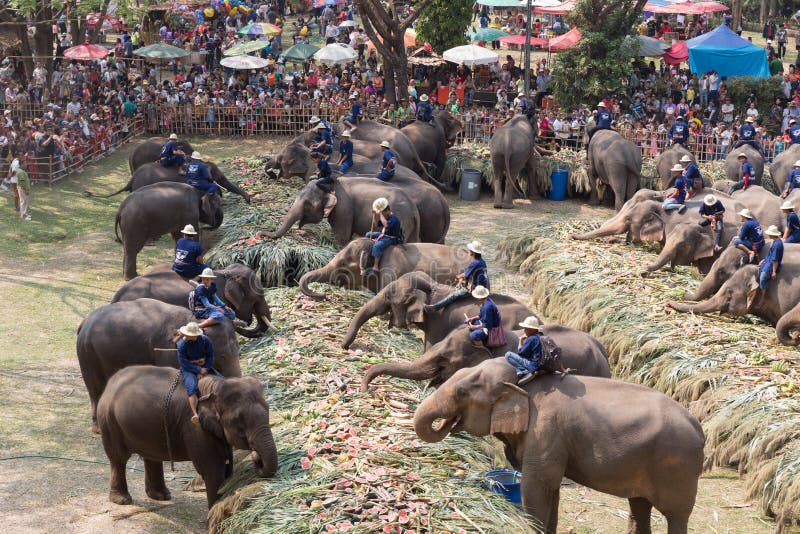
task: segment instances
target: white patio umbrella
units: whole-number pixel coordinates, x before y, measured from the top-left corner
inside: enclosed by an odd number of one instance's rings
[[[358,56],[356,51],[352,48],[350,46],[338,43],[334,43],[327,45],[314,54],[313,58],[318,61],[324,64],[329,65],[347,64],[356,60]]]
[[[236,56],[224,57],[220,62],[221,65],[230,68],[238,70],[243,70],[260,69],[265,67],[269,64],[268,60],[258,57],[246,55],[240,55]]]
[[[562,2],[558,0],[530,0],[531,5],[534,7],[556,7],[562,5]],[[528,0],[519,0],[518,7],[526,7],[528,4]]]
[[[474,45],[463,45],[445,51],[442,56],[446,61],[462,65],[472,66],[477,65],[489,64],[497,62],[499,58],[498,54],[485,48]]]
[[[346,20],[344,21],[337,26],[341,27],[352,27],[356,26],[356,22],[353,20]]]

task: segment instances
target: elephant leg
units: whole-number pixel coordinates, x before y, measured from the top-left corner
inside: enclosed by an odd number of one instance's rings
[[[125,237],[123,241],[123,272],[125,280],[130,280],[138,276],[137,269],[137,259],[138,253],[143,249],[146,239],[130,238]]]
[[[557,516],[560,481],[555,482],[537,477],[535,472],[527,470],[523,474],[521,481],[522,502],[524,511],[546,527],[546,534],[556,534],[557,522]]]
[[[615,206],[618,212],[622,207],[623,203],[632,198],[636,191],[638,191],[640,184],[639,176],[635,173],[629,173],[625,195],[625,198],[619,206]]]
[[[493,208],[502,208],[503,198],[503,188],[507,180],[504,169],[493,169],[494,182],[493,180],[494,197]]]
[[[590,196],[589,201],[591,205],[599,205],[600,201],[598,194],[597,185],[596,181],[598,177],[595,172],[593,165],[590,162],[589,166],[588,173],[590,185]]]
[[[211,465],[204,465],[200,466],[196,460],[192,460],[196,469],[201,475],[204,481],[206,488],[207,502],[209,510],[219,498],[218,492],[225,479],[225,469],[226,471],[225,457],[220,458],[210,457],[204,460]]]
[[[145,486],[146,494],[152,499],[160,501],[166,501],[171,499],[171,495],[164,481],[163,462],[144,459],[145,475]]]
[[[132,504],[132,499],[129,493],[127,483],[125,472],[126,463],[130,457],[130,453],[124,456],[114,457],[109,455],[111,475],[110,484],[109,500],[117,504],[124,505]]]
[[[516,186],[514,182],[516,175],[514,176],[506,176],[505,183],[505,189],[504,187],[502,206],[504,208],[509,209],[513,208],[513,199],[514,191]]]
[[[641,498],[628,498],[630,510],[627,534],[651,534],[651,517],[652,505],[647,499]]]
[[[667,534],[688,534],[688,526],[689,514],[665,514],[668,526]]]
[[[526,169],[528,177],[528,189],[527,194],[529,199],[537,199],[541,198],[538,190],[536,186],[537,163],[535,157],[530,157],[526,165]]]

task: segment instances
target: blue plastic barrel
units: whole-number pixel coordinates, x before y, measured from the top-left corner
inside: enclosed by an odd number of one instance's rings
[[[463,200],[472,201],[477,201],[480,199],[481,189],[481,171],[476,169],[468,168],[463,168],[461,173],[460,192],[460,196]]]
[[[519,471],[511,470],[494,470],[487,473],[484,478],[486,484],[492,492],[503,495],[508,500],[513,503],[521,504],[520,481],[522,475]]]
[[[551,172],[551,189],[548,198],[554,201],[562,201],[566,199],[569,173],[567,168],[558,168]]]

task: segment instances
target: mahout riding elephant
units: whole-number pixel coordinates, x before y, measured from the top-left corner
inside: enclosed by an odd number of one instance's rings
[[[463,128],[463,124],[447,110],[439,110],[434,113],[434,120],[431,124],[420,121],[414,121],[400,129],[411,141],[414,145],[421,160],[426,163],[433,165],[433,177],[438,180],[441,176],[445,166],[447,149],[455,143],[459,133]]]
[[[342,343],[343,348],[349,348],[364,323],[373,317],[389,313],[389,323],[391,327],[402,328],[418,327],[424,332],[426,348],[442,340],[454,330],[458,328],[467,329],[464,325],[464,314],[475,316],[479,309],[478,302],[471,297],[461,299],[451,304],[442,310],[429,312],[425,310],[425,306],[436,303],[455,290],[452,286],[440,284],[427,274],[420,272],[413,272],[404,275],[387,285],[363,306],[350,321]],[[535,315],[530,309],[515,299],[505,295],[493,293],[490,297],[499,309],[503,327],[510,330],[514,328],[527,317]]]
[[[696,163],[694,155],[680,143],[676,143],[660,154],[656,162],[656,167],[662,190],[666,190],[672,186],[675,178],[672,175],[671,170],[675,164],[679,163],[682,157],[688,156]]]
[[[91,401],[93,428],[95,428],[97,402],[111,376],[122,368],[135,365],[154,365],[178,368],[176,344],[178,328],[194,320],[193,313],[186,308],[147,298],[132,301],[118,302],[99,307],[88,315],[78,328],[76,347],[81,373]],[[210,339],[215,353],[214,366],[224,377],[240,377],[239,347],[234,328],[229,320],[203,330]]]
[[[350,242],[324,267],[308,272],[300,278],[299,287],[304,294],[312,298],[323,299],[326,295],[309,289],[309,283],[325,283],[351,289],[365,288],[374,294],[404,274],[417,271],[424,272],[440,283],[450,282],[469,265],[471,258],[465,249],[432,243],[410,243],[387,249],[382,258],[378,275],[362,275],[368,266],[372,239],[360,238]]]
[[[513,208],[514,191],[519,189],[517,182],[520,172],[525,170],[529,178],[528,196],[533,196],[536,190],[535,185],[536,166],[538,154],[535,148],[535,143],[538,132],[535,114],[515,116],[496,130],[491,139],[490,150],[493,178],[494,200],[494,208]]]
[[[441,341],[432,346],[416,360],[387,362],[370,366],[362,380],[361,390],[365,392],[372,381],[379,376],[384,375],[413,380],[430,380],[429,386],[437,387],[446,381],[459,369],[475,366],[488,359],[502,357],[509,351],[516,352],[519,338],[523,331],[506,331],[507,342],[505,346],[495,348],[475,347],[464,329],[456,329]],[[542,326],[541,333],[551,337],[562,350],[562,363],[564,367],[575,370],[575,374],[610,378],[611,374],[606,351],[599,341],[587,333],[560,325],[552,324]]]
[[[126,463],[132,454],[139,454],[144,461],[146,495],[158,501],[170,500],[171,496],[164,482],[163,461],[190,461],[205,482],[207,501],[209,508],[219,499],[219,488],[232,472],[232,448],[253,451],[253,462],[259,475],[268,478],[274,476],[278,465],[277,452],[269,421],[269,406],[264,398],[262,383],[251,377],[239,378],[201,377],[198,386],[200,397],[198,406],[199,426],[191,423],[192,414],[184,386],[180,382],[167,402],[167,396],[174,379],[180,380],[179,371],[155,366],[132,366],[121,370],[111,378],[98,403],[97,416],[104,449],[111,466],[109,500],[120,505],[133,504],[126,482]]]
[[[446,199],[437,188],[444,188],[443,184],[437,183],[433,185],[422,180],[415,172],[399,164],[395,172],[395,176],[388,185],[399,187],[413,200],[419,212],[421,225],[420,232],[420,240],[426,242],[443,243],[450,226],[450,211]],[[316,166],[310,158],[311,149],[299,143],[291,143],[284,148],[273,161],[267,162],[266,167],[268,175],[273,165],[278,165],[279,172],[278,176],[301,176],[308,182],[309,177],[316,171]],[[345,176],[375,177],[381,170],[381,160],[373,161],[359,155],[354,155],[354,165]]]
[[[420,217],[414,202],[401,188],[387,185],[377,179],[361,177],[341,177],[336,180],[334,189],[337,199],[337,203],[328,217],[335,239],[340,246],[346,245],[355,234],[361,237],[371,230],[375,230],[372,221],[372,204],[377,198],[386,197],[391,209],[400,219],[407,243],[419,242]],[[311,182],[298,192],[296,199],[285,215],[279,228],[274,232],[264,232],[265,236],[272,239],[279,239],[296,223],[300,228],[307,224],[315,224],[323,221],[327,195],[315,183]],[[442,238],[437,236],[436,241]]]
[[[255,315],[256,324],[252,329],[236,326],[236,332],[248,338],[260,337],[270,328],[271,312],[264,296],[264,291],[258,276],[250,267],[236,263],[214,271],[218,294],[226,304],[232,308],[237,318],[249,325]],[[111,302],[129,301],[141,298],[150,298],[178,306],[188,307],[188,294],[198,285],[171,270],[170,264],[156,265],[152,270],[125,283],[115,294]]]
[[[725,223],[722,236],[720,241],[722,249],[716,249],[716,237],[709,226],[699,226],[699,219],[695,221],[680,222],[669,230],[658,257],[653,263],[646,265],[644,274],[655,271],[668,264],[672,267],[679,265],[695,265],[702,274],[710,271],[718,258],[725,248],[738,233],[739,225]]]
[[[784,226],[785,218],[782,214],[780,207],[783,201],[780,197],[770,192],[761,186],[750,185],[746,190],[737,190],[730,197],[740,203],[743,207],[748,208],[764,229],[772,225],[776,226],[782,230]],[[719,198],[724,198],[722,195],[726,196],[734,182],[726,179],[714,182],[713,187],[716,191],[714,194]]]
[[[793,169],[793,165],[800,159],[800,145],[792,144],[783,152],[778,155],[773,161],[769,168],[771,178],[775,184],[778,195],[782,192],[790,173]]]
[[[115,222],[115,234],[123,246],[123,272],[125,279],[129,280],[137,276],[136,258],[138,254],[147,242],[169,232],[176,241],[180,238],[180,230],[187,224],[191,224],[197,229],[200,222],[206,223],[212,228],[217,228],[222,224],[223,212],[221,205],[221,197],[217,194],[206,194],[190,185],[172,182],[163,182],[147,186],[133,192],[122,201],[118,209]]]
[[[762,153],[758,151],[750,145],[744,145],[736,149],[731,149],[725,160],[725,171],[727,179],[737,182],[742,179],[741,164],[738,160],[739,154],[743,153],[747,154],[748,162],[752,164],[755,171],[755,178],[760,181],[763,177],[764,163],[764,158]]]
[[[419,438],[432,443],[442,441],[451,432],[466,432],[475,436],[493,435],[505,444],[505,456],[514,468],[521,471],[521,494],[523,510],[542,524],[547,534],[557,533],[560,486],[564,477],[592,489],[627,499],[630,507],[628,533],[649,533],[652,507],[666,517],[669,534],[686,534],[697,492],[698,481],[703,469],[705,439],[700,423],[681,405],[659,392],[641,385],[595,377],[545,375],[537,377],[522,388],[517,386],[514,368],[500,357],[459,371],[419,405],[414,415],[414,428]],[[443,423],[437,427],[434,422],[441,419]]]
[[[599,179],[603,184],[610,186],[615,198],[615,210],[620,211],[624,203],[631,198],[639,188],[641,176],[642,160],[641,149],[623,137],[618,132],[611,130],[599,130],[594,133],[589,142],[587,150],[587,157],[589,165],[590,201],[596,204],[600,201],[595,180]],[[587,126],[587,132],[591,130],[594,125],[591,121]]]
[[[177,167],[165,167],[156,162],[144,163],[133,172],[131,178],[125,186],[115,192],[104,195],[98,195],[88,191],[84,192],[87,196],[101,198],[108,198],[126,191],[131,192],[151,184],[163,182],[173,182],[186,183],[186,176],[179,174]],[[229,181],[225,175],[215,163],[205,162],[208,167],[214,182],[223,188],[242,197],[246,202],[250,204],[250,195],[236,185]]]
[[[147,163],[155,162],[159,159],[161,151],[168,139],[163,137],[152,137],[141,142],[133,151],[129,157],[129,166],[132,173],[141,166]],[[182,139],[177,142],[178,146],[187,156],[192,154],[194,150],[188,141]]]

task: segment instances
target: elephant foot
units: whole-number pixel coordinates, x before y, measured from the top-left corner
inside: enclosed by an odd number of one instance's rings
[[[495,204],[492,206],[496,209],[512,209],[514,208],[513,204],[506,204],[503,203],[499,204]]]
[[[159,501],[167,501],[171,500],[171,493],[165,488],[156,490],[150,489],[146,489],[146,493],[151,499]]]
[[[642,271],[640,274],[641,277],[644,278],[648,278],[651,273],[648,271]]]
[[[112,490],[111,490],[109,494],[109,500],[115,504],[124,505],[129,505],[133,502],[131,497],[129,493],[122,493]]]
[[[100,434],[100,430],[98,425],[97,425],[96,421],[93,421],[91,427],[91,432],[95,434]]]

